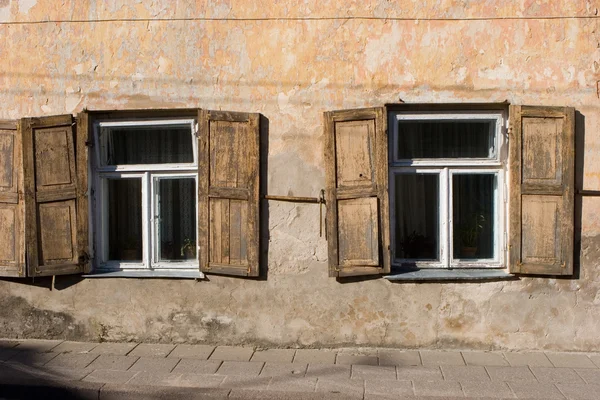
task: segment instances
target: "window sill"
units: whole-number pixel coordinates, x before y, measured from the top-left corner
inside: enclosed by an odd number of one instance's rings
[[[197,269],[181,269],[179,270],[128,270],[106,271],[96,271],[92,273],[83,275],[84,278],[163,278],[186,279],[202,279],[206,276]]]
[[[518,279],[516,276],[508,273],[503,269],[482,269],[403,269],[394,270],[392,275],[388,275],[383,278],[396,282],[429,282],[452,281],[486,281],[509,280]]]

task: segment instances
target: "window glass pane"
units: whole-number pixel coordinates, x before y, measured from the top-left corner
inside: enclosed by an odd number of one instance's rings
[[[115,260],[142,261],[142,244],[141,179],[108,179],[108,224],[109,260]]]
[[[433,121],[427,120],[400,120],[398,124],[398,159],[443,158],[493,158],[495,154],[494,144],[496,120],[437,120]]]
[[[494,218],[496,175],[492,174],[454,174],[452,184],[453,192],[452,196],[454,232],[454,242],[453,257],[463,259],[489,259],[494,258]]]
[[[439,259],[439,174],[397,174],[394,176],[395,182],[395,222],[396,258],[404,259],[433,260]]]
[[[194,178],[160,178],[159,185],[158,205],[159,209],[159,260],[164,261],[176,261],[196,259],[196,202],[196,187]]]
[[[103,165],[151,164],[174,163],[194,163],[191,129],[189,124],[175,125],[138,126],[124,127],[102,127],[100,133],[100,140],[102,151]]]

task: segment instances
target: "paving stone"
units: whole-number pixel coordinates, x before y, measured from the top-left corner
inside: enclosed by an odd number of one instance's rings
[[[262,376],[269,376],[273,377],[278,376],[283,376],[304,377],[306,373],[308,365],[307,364],[291,363],[278,363],[266,362],[260,374]]]
[[[314,377],[330,379],[350,379],[351,373],[351,365],[340,365],[318,364],[308,364],[308,368],[307,370],[306,377]]]
[[[572,368],[597,368],[595,364],[584,354],[566,353],[546,353],[546,355],[550,360],[555,367]]]
[[[264,366],[264,362],[253,362],[231,361],[223,361],[216,373],[220,375],[231,375],[254,376],[258,376]]]
[[[20,344],[22,342],[21,341],[14,339],[0,339],[0,348],[9,349],[7,348],[12,348]]]
[[[130,368],[129,370],[134,371],[143,371],[157,373],[168,373],[172,371],[180,360],[179,359],[169,358],[145,357],[140,357]]]
[[[100,354],[88,367],[96,369],[113,370],[117,370],[126,371],[137,361],[139,357],[105,354]]]
[[[443,380],[443,376],[441,372],[440,367],[397,367],[397,379],[400,380],[423,381],[439,381]]]
[[[209,345],[194,345],[180,344],[175,347],[171,353],[169,353],[167,357],[171,358],[191,358],[198,359],[207,360],[213,352],[216,347]]]
[[[294,349],[266,349],[268,350],[257,351],[256,350],[252,356],[251,361],[273,362],[276,363],[291,363],[294,357],[296,350]]]
[[[558,388],[567,399],[580,400],[597,400],[600,396],[600,385],[582,384],[556,384]]]
[[[467,365],[484,366],[508,366],[510,365],[504,357],[502,353],[480,352],[462,352],[463,357]]]
[[[224,388],[254,390],[267,390],[269,385],[273,379],[272,377],[252,376],[227,376],[219,387]]]
[[[60,340],[53,340],[33,339],[29,339],[20,343],[14,348],[20,351],[43,352],[51,351],[52,349],[56,347],[64,341]]]
[[[441,366],[442,373],[445,380],[450,381],[490,381],[490,378],[486,371],[484,367],[480,366]]]
[[[543,367],[553,367],[553,365],[543,352],[514,353],[507,352],[503,353],[505,357],[511,366],[520,366]]]
[[[145,386],[131,385],[119,385],[105,384],[100,390],[100,399],[107,400],[125,400],[152,399],[156,400],[163,399],[192,400],[192,399],[215,400],[227,400],[230,390],[217,388],[205,388],[191,387],[193,388]]]
[[[139,371],[128,381],[128,385],[159,386],[178,386],[181,379],[181,374],[166,373],[150,371]]]
[[[96,369],[84,378],[83,381],[90,382],[108,383],[119,384],[124,384],[139,372],[133,371],[114,370],[102,369]]]
[[[383,380],[369,379],[365,381],[365,398],[373,398],[377,396],[377,398],[388,399],[386,398],[393,399],[403,398],[406,396],[414,396],[413,384],[409,381],[397,381]]]
[[[597,367],[600,368],[600,354],[589,354],[588,356]]]
[[[331,394],[343,394],[349,398],[363,399],[364,391],[364,381],[356,379],[351,380],[349,379],[334,379],[318,378],[315,391]]]
[[[94,348],[89,352],[93,353],[102,354],[123,355],[126,355],[139,344],[135,343],[100,343]]]
[[[436,351],[420,351],[423,366],[449,365],[465,366],[465,365],[461,352]]]
[[[64,341],[52,349],[52,352],[61,353],[85,353],[89,352],[98,345],[98,343],[80,342],[68,341]]]
[[[379,365],[378,357],[375,355],[355,355],[342,353],[338,353],[336,359],[336,364],[345,365],[364,365],[375,366]]]
[[[228,399],[247,400],[324,400],[324,393],[310,392],[311,393],[303,392],[286,392],[266,390],[256,390],[232,389],[229,395]],[[328,393],[325,398],[328,400],[346,400],[347,396],[345,394],[333,393]]]
[[[600,369],[575,369],[576,373],[581,377],[583,378],[586,383],[591,384],[600,384]]]
[[[226,361],[249,361],[255,351],[251,348],[244,347],[224,346],[218,346],[211,355],[209,359],[221,360]]]
[[[522,381],[537,382],[535,377],[529,368],[525,366],[515,367],[497,367],[492,366],[488,367],[485,367],[492,381]]]
[[[336,352],[328,350],[312,349],[297,349],[293,361],[294,363],[321,364],[335,364],[336,358]]]
[[[396,366],[382,366],[360,365],[353,365],[352,370],[351,379],[361,379],[365,380],[369,379],[380,380],[396,380]]]
[[[60,354],[53,352],[42,353],[38,353],[26,351],[16,351],[14,355],[7,360],[7,362],[12,363],[17,363],[26,365],[31,366],[42,366],[44,365],[54,358]]]
[[[53,380],[75,380],[77,381],[82,379],[92,372],[94,371],[88,368],[84,368],[60,367],[56,366],[52,367],[44,366],[43,369],[43,373],[53,376]]]
[[[10,359],[16,355],[20,353],[16,348],[4,348],[0,349],[0,361],[6,361]]]
[[[215,375],[207,374],[183,373],[179,378],[178,382],[178,386],[183,387],[210,388],[219,388],[225,378],[224,376]]]
[[[572,369],[566,368],[531,368],[532,372],[540,383],[584,383],[583,379]]]
[[[411,366],[421,366],[421,361],[420,356],[418,351],[404,351],[382,350],[378,352],[379,361],[379,365],[388,365]]]
[[[152,344],[142,343],[135,347],[128,355],[132,356],[147,357],[165,357],[171,353],[175,347],[175,345],[169,344]]]
[[[53,358],[47,363],[45,365],[49,367],[67,368],[78,369],[82,369],[86,367],[92,363],[98,356],[98,354],[84,353],[85,354],[67,353],[62,353]]]
[[[303,392],[311,392],[315,391],[317,378],[306,378],[282,379],[272,378],[271,382],[269,383],[268,390],[282,391]]]
[[[449,382],[441,381],[437,382],[419,381],[413,382],[414,387],[415,395],[420,396],[463,396],[460,384],[457,382]]]
[[[519,382],[507,382],[509,386],[518,398],[533,399],[542,399],[546,400],[557,399],[566,399],[561,393],[556,386],[545,383]]]
[[[217,360],[209,360],[193,359],[189,358],[187,359],[181,359],[181,360],[172,371],[174,373],[181,373],[204,374],[214,374],[218,369],[223,361]]]
[[[460,383],[465,396],[477,398],[514,398],[514,394],[506,382],[484,382],[472,381],[466,382],[460,382]]]

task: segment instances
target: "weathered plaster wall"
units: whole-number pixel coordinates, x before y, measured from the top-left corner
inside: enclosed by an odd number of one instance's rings
[[[307,0],[302,2],[220,1],[146,1],[104,0],[100,1],[0,0],[0,22],[0,55],[0,119],[78,112],[83,109],[114,109],[194,107],[262,113],[269,121],[268,193],[315,196],[324,185],[322,112],[326,110],[379,105],[396,102],[509,102],[517,104],[574,105],[582,116],[578,120],[578,189],[600,190],[600,102],[597,83],[600,79],[600,20],[595,18],[537,19],[541,16],[597,16],[599,3],[583,0],[460,1],[456,0],[369,1]],[[340,284],[326,275],[326,241],[319,237],[318,206],[269,202],[268,280],[257,281],[214,276],[205,281],[57,278],[57,290],[48,291],[49,281],[0,281],[0,336],[53,337],[87,339],[273,344],[283,346],[351,345],[584,350],[600,349],[600,198],[579,198],[581,243],[579,280],[524,278],[519,281],[476,284],[394,284],[382,279]],[[45,20],[77,21],[33,24]],[[377,17],[373,19],[352,19],[356,16]],[[413,18],[440,18],[427,21]]]

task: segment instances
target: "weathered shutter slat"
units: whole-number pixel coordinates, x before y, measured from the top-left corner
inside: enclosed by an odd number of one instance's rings
[[[23,166],[21,138],[18,133],[16,121],[0,121],[0,276],[7,277],[22,277],[26,276],[25,265],[25,208],[23,196]]]
[[[329,112],[325,113],[325,139],[327,230],[329,262],[329,276],[336,277],[382,274],[390,272],[389,235],[388,174],[386,121],[384,108],[372,108]]]
[[[80,261],[87,239],[87,221],[83,222],[82,218],[87,220],[87,206],[78,205],[81,195],[79,188],[80,181],[87,181],[87,177],[78,176],[72,115],[63,115],[40,118],[24,118],[21,123],[23,146],[26,219],[26,240],[28,271],[28,276],[38,276],[71,274],[83,272],[83,265]],[[80,168],[81,173],[87,174],[87,165]],[[85,232],[78,232],[85,226]]]
[[[510,106],[510,115],[511,134],[510,141],[510,224],[509,237],[510,269],[511,273],[545,275],[569,275],[573,274],[574,178],[574,108],[550,107]]]
[[[259,276],[259,219],[260,201],[259,196],[260,184],[260,131],[258,114],[201,110],[198,114],[201,128],[198,137],[199,163],[198,206],[200,266],[202,272],[242,276]]]

